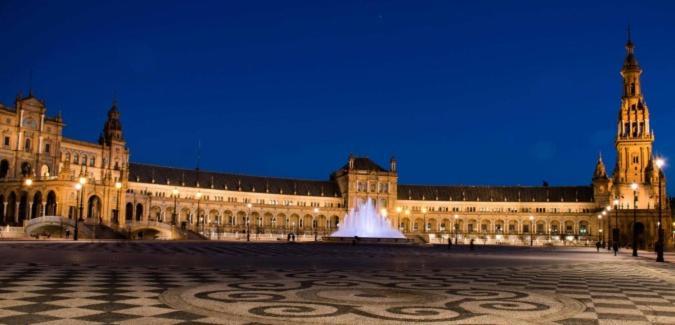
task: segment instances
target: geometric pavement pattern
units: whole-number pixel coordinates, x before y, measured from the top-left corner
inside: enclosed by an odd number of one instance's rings
[[[0,270],[0,324],[96,324],[100,323],[141,324],[305,323],[405,323],[425,321],[444,323],[473,323],[642,324],[675,324],[675,273],[671,264],[655,269],[653,263],[609,263],[605,262],[562,265],[420,270],[374,270],[286,269],[266,270],[187,267],[52,265],[29,263],[5,263]],[[518,315],[511,319],[505,315]]]

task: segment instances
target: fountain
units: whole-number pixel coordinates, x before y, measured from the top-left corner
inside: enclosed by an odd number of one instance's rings
[[[351,241],[357,237],[359,241],[372,242],[399,243],[407,243],[408,241],[405,236],[398,230],[391,226],[389,219],[378,212],[372,200],[369,198],[365,203],[358,206],[351,210],[345,217],[343,222],[338,225],[338,230],[331,234],[331,236],[326,238],[329,241]]]

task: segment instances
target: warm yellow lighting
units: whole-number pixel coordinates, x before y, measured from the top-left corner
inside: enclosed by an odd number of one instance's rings
[[[177,188],[175,188],[172,190],[172,194],[175,196],[177,196],[179,192]]]
[[[122,185],[122,184],[121,182],[117,182],[115,183],[115,187],[117,190],[121,189]]]
[[[201,192],[197,192],[195,195],[197,199],[200,199],[202,197],[202,193]]]
[[[598,219],[602,219],[602,215],[598,215],[597,217]]]
[[[456,219],[460,218],[459,217],[459,216],[455,214],[454,217]]]
[[[611,207],[609,204],[606,208],[607,211],[611,211]]]
[[[385,217],[387,217],[388,213],[387,209],[386,208],[382,208],[380,211],[380,214]]]
[[[662,168],[665,164],[665,160],[662,158],[657,158],[655,162],[658,168],[661,169],[662,169]]]
[[[636,191],[638,188],[638,184],[636,183],[632,183],[630,186],[630,188],[634,191]]]
[[[617,206],[618,206],[620,202],[618,201],[620,200],[616,199],[614,201],[614,205]]]
[[[314,213],[318,213],[319,212],[319,208],[316,208],[316,206],[313,210]]]
[[[603,229],[599,229],[599,232],[602,233],[603,231]]]
[[[405,210],[405,214],[408,215],[410,215],[410,210]]]
[[[252,204],[250,203],[249,202],[246,206],[248,207],[246,208],[250,208],[248,209],[252,208]]]
[[[82,184],[80,183],[76,183],[75,186],[74,186],[77,191],[80,191],[82,188]]]
[[[396,212],[399,213],[402,211],[402,207],[398,206],[400,207],[396,207]]]
[[[31,186],[33,184],[33,180],[29,178],[27,178],[24,182],[25,185],[27,186]]]
[[[427,208],[424,208],[424,206],[421,210],[422,213],[427,213]]]
[[[86,184],[87,180],[85,177],[80,177],[79,179],[79,183],[83,185]]]
[[[607,213],[607,211],[603,211],[602,214],[602,215],[606,215]]]
[[[531,221],[535,219],[534,218],[533,216],[529,216],[529,220]]]

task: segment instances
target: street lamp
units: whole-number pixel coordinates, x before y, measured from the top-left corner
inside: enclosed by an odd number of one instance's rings
[[[665,165],[665,160],[662,158],[656,158],[656,164],[658,168],[658,201],[659,199],[658,206],[658,239],[656,247],[657,257],[656,262],[664,262],[664,230],[662,226],[662,178],[663,176],[662,169]]]
[[[30,178],[26,178],[24,182],[24,185],[29,187],[33,184],[33,180]]]
[[[632,256],[638,257],[637,247],[637,243],[636,222],[637,207],[638,199],[638,184],[634,182],[630,186],[633,191],[634,196],[633,217],[632,231],[633,239],[632,247],[633,249]]]
[[[620,248],[620,236],[619,219],[618,214],[619,216],[619,206],[620,202],[618,198],[615,198],[613,202],[615,207],[615,227],[613,230],[613,242],[615,242],[617,246],[617,250],[619,246]]]
[[[252,205],[251,203],[247,203],[246,208],[247,206],[248,212],[246,218],[246,227],[247,241],[250,241],[250,211],[252,207]]]
[[[174,199],[174,207],[172,215],[172,225],[174,225],[174,227],[177,223],[177,199],[179,192],[177,188],[175,188],[172,190],[172,194]]]
[[[459,217],[456,213],[454,216],[454,220],[453,229],[455,240],[455,244],[457,244],[458,236],[458,226],[457,222]]]
[[[197,199],[197,227],[199,227],[200,223],[201,216],[200,209],[200,202],[202,195],[202,193],[198,191],[195,195],[195,196]]]
[[[426,218],[427,208],[423,207],[421,210],[421,211],[423,214],[423,233],[426,233],[427,231],[427,227]]]
[[[602,233],[602,224],[601,226],[602,218],[602,214],[598,214],[597,218],[598,220],[598,229],[597,233],[598,235],[598,241],[600,241],[602,243],[604,241],[604,237],[605,236],[601,237]]]
[[[533,222],[534,218],[533,216],[529,216],[530,224],[530,246],[533,246],[533,234],[534,226]]]
[[[79,215],[80,221],[83,221],[83,202],[84,196],[83,198],[84,191],[84,187],[87,181],[88,180],[84,177],[80,177],[79,180],[79,184],[81,184],[81,187],[82,191],[80,191],[80,198],[79,211]]]
[[[607,234],[607,249],[608,251],[611,250],[612,242],[611,233],[609,234]],[[608,227],[608,231],[611,231],[611,214],[607,219]],[[603,212],[604,216],[605,215],[610,211],[611,211],[611,205],[608,205]]]
[[[115,182],[115,188],[117,191],[116,209],[114,218],[114,222],[117,224],[119,223],[120,203],[120,197],[121,193],[122,183],[118,181],[119,182]]]
[[[402,209],[403,208],[399,206],[395,208],[395,210],[397,213],[397,228],[400,232],[401,227],[400,224],[400,216]]]
[[[405,210],[405,214],[408,218],[411,212],[410,211],[410,210],[411,209],[407,209]],[[406,230],[405,228],[404,226],[404,230]]]
[[[314,240],[315,242],[318,241],[318,235],[316,227],[316,217],[319,212],[319,208],[317,207],[316,206],[313,210],[313,215],[312,226],[314,233]]]
[[[80,183],[76,183],[74,187],[76,190],[76,206],[80,206],[79,202],[80,200],[80,193],[82,189],[82,184]],[[78,227],[78,222],[79,216],[76,215],[74,219],[75,219],[75,222],[73,236],[73,240],[76,241],[78,240],[78,232],[79,234]]]

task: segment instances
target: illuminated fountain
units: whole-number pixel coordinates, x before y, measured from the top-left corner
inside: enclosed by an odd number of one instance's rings
[[[379,213],[371,199],[368,199],[365,204],[361,204],[350,211],[345,217],[343,222],[338,225],[338,230],[331,234],[330,238],[352,238],[356,236],[360,238],[402,239],[406,238],[400,231],[391,226],[389,219],[386,216]]]

